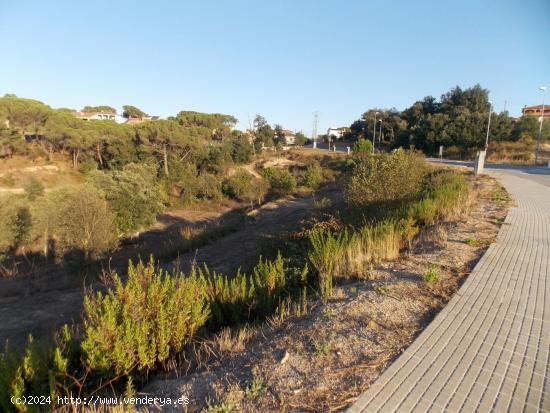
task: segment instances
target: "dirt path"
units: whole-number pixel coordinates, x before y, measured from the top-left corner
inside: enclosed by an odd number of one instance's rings
[[[163,267],[170,270],[177,266],[186,273],[190,268],[194,263],[199,265],[206,264],[211,271],[226,273],[236,270],[240,266],[258,257],[258,248],[262,242],[274,235],[294,227],[302,220],[308,216],[313,205],[313,198],[309,196],[305,198],[286,198],[267,203],[260,208],[247,215],[246,222],[241,230],[222,238],[211,244],[183,255],[178,259]]]
[[[67,279],[71,277],[58,274],[59,278],[45,276],[41,279],[22,279],[18,280],[0,279],[0,341],[2,345],[7,339],[14,347],[22,346],[30,333],[36,338],[49,336],[64,323],[79,322],[83,306],[83,280],[78,281]],[[210,269],[229,273],[243,263],[256,257],[260,243],[267,237],[296,225],[308,215],[313,204],[312,196],[304,198],[287,198],[268,203],[248,216],[241,229],[191,253],[184,254],[177,260],[165,265],[165,269],[173,269],[178,263],[182,270],[188,271],[193,260],[199,263],[206,263]],[[187,222],[191,222],[202,214],[186,214]],[[165,242],[158,236],[151,238],[151,242]],[[130,252],[125,252],[124,260],[134,258]],[[182,218],[173,216],[167,220]]]

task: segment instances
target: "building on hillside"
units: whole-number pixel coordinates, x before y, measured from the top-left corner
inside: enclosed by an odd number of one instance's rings
[[[76,111],[71,113],[77,118],[88,121],[89,120],[111,120],[115,121],[117,117],[117,115],[113,113],[101,112],[82,112]]]
[[[345,127],[334,128],[332,127],[327,130],[327,137],[332,140],[338,139],[342,139],[345,134],[349,131],[349,128]]]
[[[283,129],[283,136],[285,140],[285,144],[288,145],[295,145],[295,141],[296,135],[293,131]]]
[[[533,106],[524,106],[522,110],[522,116],[535,116],[539,118],[540,118],[542,113],[543,119],[544,118],[550,118],[550,106],[546,105],[544,107],[544,113],[543,115],[542,112],[543,106],[541,105],[537,105]]]

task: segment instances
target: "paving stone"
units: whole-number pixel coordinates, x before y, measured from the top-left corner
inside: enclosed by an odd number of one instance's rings
[[[550,301],[550,187],[530,177],[531,172],[521,172],[509,170],[492,170],[491,174],[498,178],[511,195],[515,203],[502,226],[496,243],[492,244],[456,295],[408,349],[381,376],[369,390],[364,393],[348,411],[352,413],[369,412],[444,412],[550,412]]]

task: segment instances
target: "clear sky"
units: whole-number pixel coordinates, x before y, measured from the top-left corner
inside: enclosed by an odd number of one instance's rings
[[[153,115],[170,116],[181,110],[229,113],[240,119],[239,127],[244,129],[257,112],[269,121],[310,134],[314,110],[319,112],[319,132],[329,127],[348,125],[370,107],[402,109],[427,95],[439,96],[455,85],[466,87],[479,83],[490,90],[497,111],[503,110],[505,99],[512,115],[519,115],[524,104],[539,104],[543,97],[538,87],[544,84],[550,87],[550,0],[491,0],[369,1],[365,0],[189,1],[52,1],[0,0],[0,94],[9,93],[41,100],[53,107],[80,108],[85,105],[109,104],[118,108],[130,103]]]

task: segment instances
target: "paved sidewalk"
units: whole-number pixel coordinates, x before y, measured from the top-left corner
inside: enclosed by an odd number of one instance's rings
[[[535,180],[526,173],[497,170],[489,173],[499,179],[511,195],[515,203],[499,233],[497,242],[491,246],[458,292],[427,328],[413,343],[347,411],[351,413],[369,412],[550,412],[550,187],[537,176]]]

